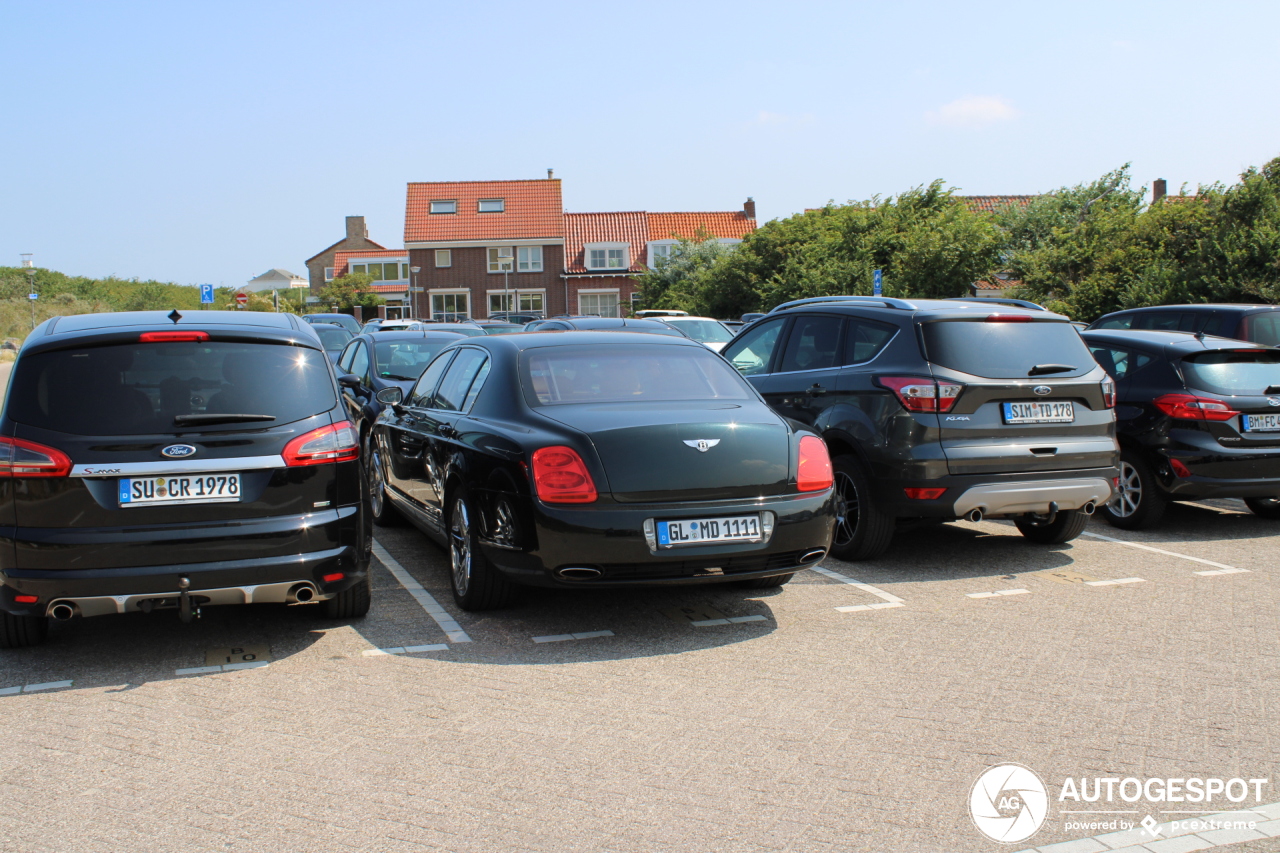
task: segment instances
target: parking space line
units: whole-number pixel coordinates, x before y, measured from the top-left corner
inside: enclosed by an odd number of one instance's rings
[[[1231,574],[1240,573],[1250,573],[1250,570],[1237,568],[1225,568],[1223,569],[1196,571],[1192,574],[1203,576],[1210,576]]]
[[[906,606],[901,602],[882,602],[884,603],[842,606],[834,608],[839,612],[855,612],[867,610],[875,610],[895,608]]]
[[[72,686],[73,682],[72,680],[59,681],[15,686],[0,688],[0,695],[13,695],[21,693],[31,693],[49,690],[67,688]]]
[[[439,643],[398,647],[380,648],[370,649],[362,651],[362,655],[368,657],[386,655],[414,654],[426,652],[447,651],[451,648],[447,644]]]
[[[435,621],[444,632],[451,643],[471,642],[471,639],[452,616],[403,568],[376,539],[373,543],[373,553],[384,566],[415,599],[429,616]]]
[[[228,664],[181,668],[175,670],[175,675],[198,675],[261,668],[269,666],[270,661],[251,661]]]
[[[589,639],[610,636],[614,636],[614,632],[607,630],[601,630],[599,631],[585,632],[566,634],[541,636],[532,638],[532,642],[537,643],[545,643]]]
[[[705,627],[761,621],[766,621],[766,617],[762,615],[749,615],[751,616],[729,617],[721,619],[714,619],[694,621],[690,623],[693,627]]]
[[[842,583],[854,586],[887,602],[899,605],[904,604],[904,600],[892,594],[879,589],[873,586],[820,566],[809,566],[810,570]]]
[[[1105,586],[1129,584],[1145,582],[1145,579],[1136,578],[1127,578],[1111,580],[1102,580],[1086,581],[1084,585],[1095,586]]]
[[[1237,571],[1248,571],[1208,560],[1136,543],[1085,531],[1082,535],[1134,548],[1212,566],[1221,569],[1229,569]]]
[[[967,593],[966,597],[978,599],[1002,596],[1008,596],[1024,594],[1029,594],[1031,590],[1025,589],[1010,589],[991,592]]]

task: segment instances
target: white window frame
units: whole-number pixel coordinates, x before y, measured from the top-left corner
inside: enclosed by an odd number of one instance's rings
[[[521,289],[517,298],[515,312],[519,313],[536,312],[545,314],[546,308],[546,289],[541,289],[531,290],[525,289]],[[525,297],[531,297],[536,296],[539,302],[538,307],[526,309],[520,304]]]
[[[428,317],[433,318],[437,312],[435,306],[435,298],[447,296],[459,297],[463,298],[466,310],[461,312],[451,312],[443,310],[439,313],[461,313],[472,317],[470,304],[471,292],[468,288],[443,288],[428,290]]]
[[[429,213],[432,215],[456,215],[457,211],[457,199],[449,200],[431,200],[429,203]]]
[[[324,281],[328,282],[333,280],[334,276],[335,268],[333,267],[324,267]]]
[[[407,255],[402,256],[382,257],[356,257],[348,259],[348,272],[353,273],[368,273],[369,265],[377,265],[380,269],[380,273],[383,277],[374,280],[378,282],[392,283],[410,280],[407,275],[409,260]],[[396,266],[397,277],[393,279],[385,278],[385,267],[388,263]]]
[[[657,269],[658,254],[657,250],[662,249],[666,250],[665,255],[669,258],[670,248],[680,242],[675,239],[650,241],[647,246],[648,252],[648,267],[651,269]]]
[[[517,248],[517,258],[516,271],[523,273],[528,272],[543,272],[543,246],[522,246]]]
[[[493,273],[515,272],[515,255],[514,248],[510,246],[496,246],[486,248],[487,267],[489,273]]]
[[[478,199],[477,204],[477,213],[481,214],[496,213],[505,213],[505,199],[501,198],[487,198],[485,199]],[[491,209],[485,209],[485,205],[489,205]]]
[[[510,307],[518,302],[518,292],[514,290],[486,290],[487,317],[492,318],[495,313],[514,313],[514,309]],[[506,303],[506,307],[502,306]]]
[[[619,288],[601,288],[597,289],[585,289],[577,291],[578,311],[579,314],[584,314],[599,313],[600,317],[608,316],[612,316],[616,317],[621,315],[621,301]],[[600,296],[602,295],[614,295],[614,299],[615,313],[611,315],[606,315],[597,311],[587,311],[584,306],[582,296]]]
[[[630,268],[630,244],[625,242],[593,242],[584,245],[584,266],[590,270],[615,270],[624,271]],[[609,265],[608,260],[609,252],[621,249],[621,265]],[[592,261],[592,251],[603,251],[605,255],[605,265],[595,265]]]
[[[452,262],[451,249],[436,249],[434,256],[434,264],[436,268],[447,268],[452,266]]]

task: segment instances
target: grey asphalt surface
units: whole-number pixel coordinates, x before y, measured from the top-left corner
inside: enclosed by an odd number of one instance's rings
[[[0,690],[71,681],[71,685],[0,696],[0,849],[20,851],[543,851],[992,851],[1047,845],[1094,834],[1070,830],[1056,800],[1040,832],[1019,846],[997,845],[978,832],[968,813],[969,788],[986,767],[1012,761],[1033,768],[1055,793],[1066,776],[1268,778],[1261,802],[1280,802],[1280,626],[1273,523],[1254,518],[1236,501],[1172,507],[1161,530],[1126,534],[1096,520],[1078,541],[1050,548],[1026,543],[1008,523],[954,524],[903,533],[883,559],[855,565],[828,559],[821,566],[873,589],[809,570],[779,590],[753,591],[726,585],[638,591],[531,591],[510,610],[470,615],[453,606],[443,551],[412,528],[380,528],[379,543],[471,641],[455,642],[385,565],[377,564],[373,612],[352,624],[325,621],[308,607],[208,607],[199,623],[184,627],[171,611],[56,624],[46,647],[0,653]],[[265,668],[178,675],[252,646],[270,650]],[[1225,849],[1280,851],[1272,837]],[[382,655],[375,650],[441,645],[444,650]],[[696,628],[689,619],[762,618]],[[1199,576],[1218,569],[1188,556],[1248,571]],[[840,612],[837,607],[893,603],[901,606]],[[1142,582],[1099,586],[1087,581],[1136,578]],[[533,639],[575,634],[596,635],[546,643]],[[1016,588],[1026,593],[971,598]]]

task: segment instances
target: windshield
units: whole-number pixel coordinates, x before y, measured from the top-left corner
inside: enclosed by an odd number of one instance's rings
[[[1066,378],[1084,375],[1098,366],[1075,329],[1069,322],[989,322],[981,317],[972,320],[928,322],[922,324],[927,357],[934,364],[984,378],[1026,378],[1039,375]]]
[[[7,412],[17,422],[70,434],[115,436],[175,432],[175,417],[196,415],[245,414],[270,416],[261,425],[279,425],[331,410],[337,402],[326,356],[321,351],[298,346],[229,342],[176,342],[125,344],[51,351],[28,355],[18,362]],[[200,429],[244,429],[244,424],[205,424]]]
[[[416,380],[435,355],[453,340],[430,342],[420,340],[380,342],[375,344],[376,371],[379,377],[394,380]]]
[[[637,402],[692,400],[748,400],[754,397],[749,387],[728,364],[708,350],[689,346],[676,346],[619,344],[593,347],[570,346],[538,348],[524,352],[521,359],[521,377],[528,403],[535,406],[577,403]]]
[[[333,351],[342,349],[353,336],[344,329],[335,326],[328,328],[318,324],[313,327],[320,339],[325,351]]]
[[[732,339],[733,335],[729,330],[717,321],[696,319],[690,320],[672,318],[664,321],[678,329],[693,340],[702,343],[724,343]]]
[[[1227,396],[1242,395],[1260,395],[1278,392],[1266,390],[1275,386],[1280,392],[1280,351],[1264,350],[1260,351],[1220,351],[1199,354],[1183,358],[1182,365],[1185,381],[1189,388]]]

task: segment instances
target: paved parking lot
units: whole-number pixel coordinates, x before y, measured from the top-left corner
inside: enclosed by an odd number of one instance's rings
[[[0,655],[0,850],[199,850],[978,851],[1049,845],[1099,834],[1072,828],[1056,793],[1065,777],[1265,777],[1260,804],[1280,802],[1280,629],[1273,524],[1256,519],[1236,501],[1173,507],[1162,531],[1128,534],[1095,522],[1077,542],[1048,548],[1029,544],[1005,523],[950,524],[904,534],[882,560],[854,565],[828,560],[777,591],[722,586],[645,591],[531,592],[514,609],[474,616],[453,607],[442,551],[410,528],[380,530],[374,610],[352,625],[323,621],[307,607],[211,608],[191,627],[169,612],[57,624],[47,646]],[[1012,847],[987,840],[968,816],[969,791],[983,769],[1006,761],[1032,767],[1051,791],[1048,817],[1035,837]],[[1262,816],[1252,835],[1144,837],[1160,853],[1244,839],[1229,850],[1280,850]],[[1156,805],[1120,803],[1126,819],[1173,820]],[[1054,853],[1111,849],[1107,842],[1082,842]]]

